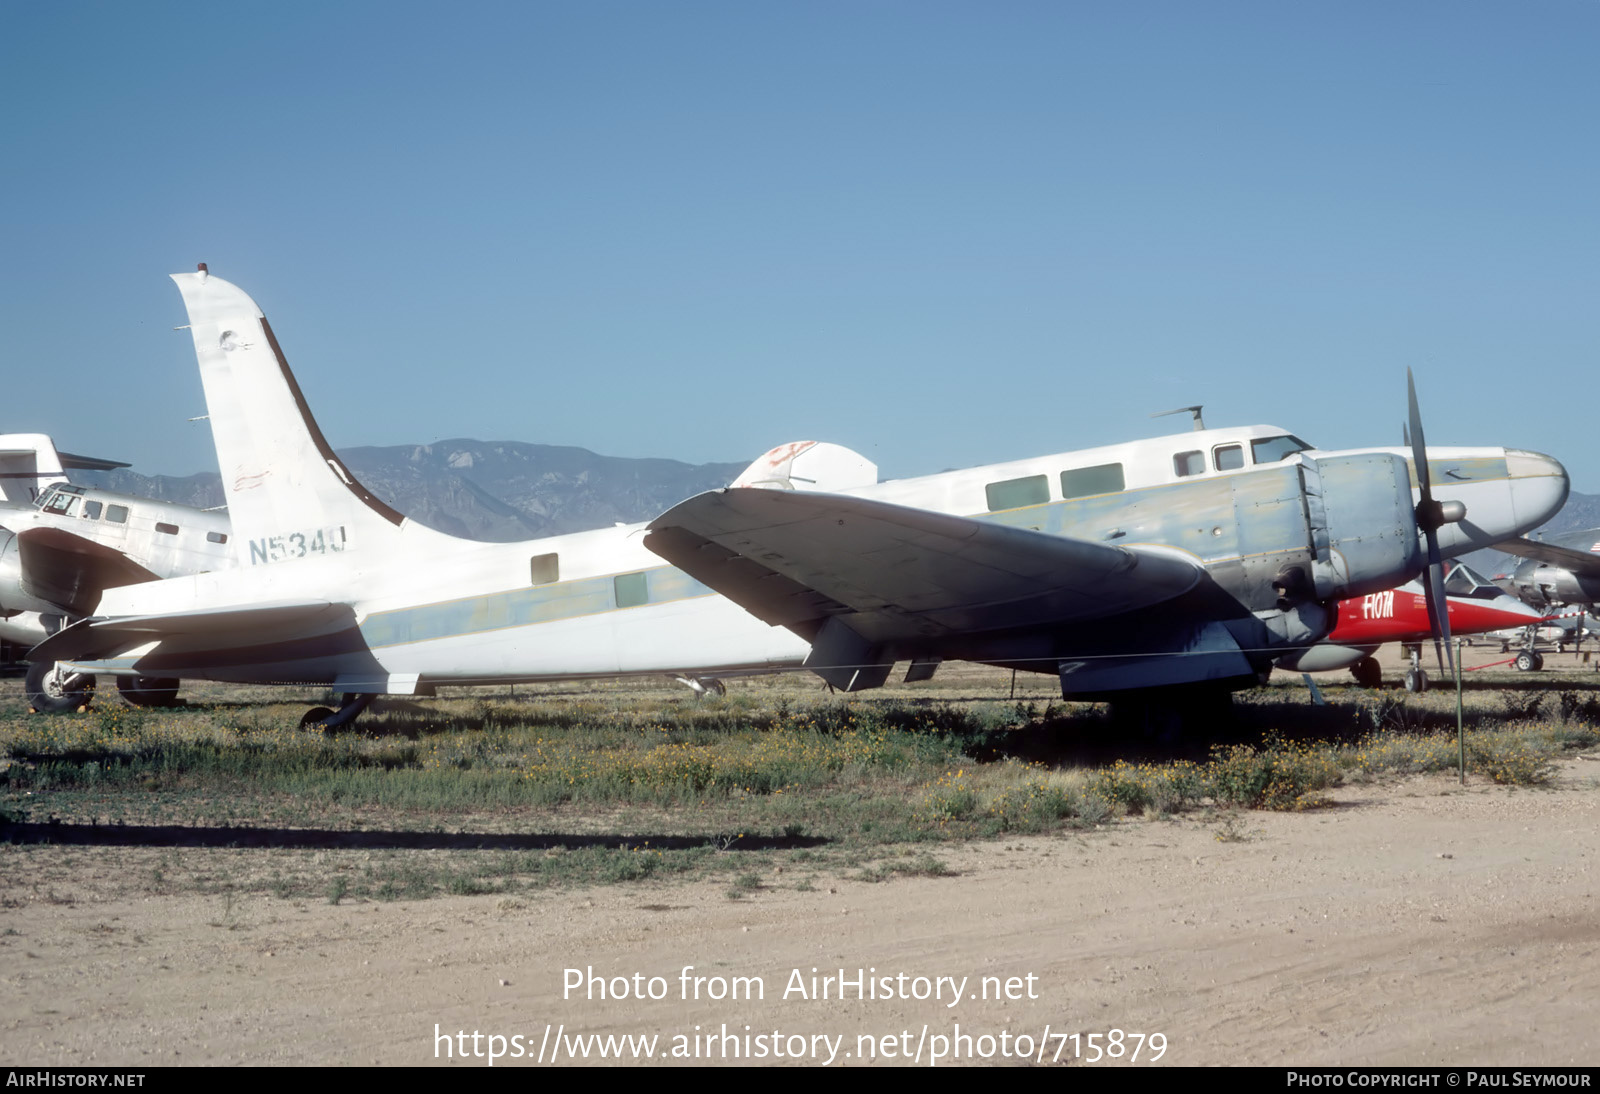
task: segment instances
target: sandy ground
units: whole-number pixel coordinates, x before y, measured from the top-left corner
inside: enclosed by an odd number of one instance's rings
[[[1340,789],[1336,808],[1303,814],[1243,814],[1243,840],[1221,841],[1219,816],[1121,820],[1097,832],[981,844],[940,854],[958,874],[875,883],[837,880],[798,892],[780,878],[745,900],[729,900],[726,880],[392,903],[299,903],[266,896],[115,896],[123,848],[0,848],[7,906],[0,913],[0,1053],[9,1064],[488,1064],[489,1034],[503,1036],[501,1067],[527,1063],[558,1039],[564,1064],[575,1034],[655,1034],[654,1063],[753,1051],[755,1060],[860,1065],[871,1041],[879,1056],[950,1050],[949,1037],[962,1053],[1090,1054],[1088,1035],[1113,1030],[1165,1037],[1164,1064],[1593,1064],[1600,1061],[1600,919],[1595,906],[1600,845],[1600,761],[1572,758],[1551,790],[1516,790],[1434,776]],[[567,968],[609,977],[658,977],[659,1002],[564,993]],[[818,977],[868,974],[880,998],[812,998],[812,968]],[[883,998],[928,989],[914,977],[954,977],[960,999]],[[760,977],[762,999],[704,998],[735,977]],[[684,999],[683,968],[706,978],[700,999]],[[190,849],[189,855],[250,855],[260,850]]]

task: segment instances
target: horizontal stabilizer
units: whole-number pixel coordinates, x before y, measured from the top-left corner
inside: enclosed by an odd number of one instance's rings
[[[63,451],[57,451],[63,468],[78,470],[109,471],[131,466],[129,463],[79,455]]]
[[[1107,618],[1168,601],[1193,589],[1205,572],[1191,557],[1163,548],[1140,549],[1112,546],[847,496],[773,490],[731,489],[703,494],[679,504],[652,522],[644,544],[663,558],[769,623],[786,625],[811,638],[829,617],[845,617],[850,629],[872,643],[927,639],[986,631]]]
[[[156,615],[83,620],[60,631],[28,652],[29,661],[94,662],[152,642],[236,639],[246,635],[251,642],[263,644],[280,639],[306,639],[353,626],[353,609],[348,605],[324,601],[302,601],[213,608]]]
[[[135,562],[119,550],[58,528],[39,527],[22,531],[18,537],[22,588],[28,595],[61,606],[69,615],[80,616],[91,614],[98,605],[104,590],[158,579],[158,575]]]
[[[1494,544],[1494,549],[1543,562],[1570,570],[1575,574],[1588,577],[1600,577],[1600,555],[1587,550],[1534,540],[1523,537]],[[1600,547],[1600,530],[1591,533]]]

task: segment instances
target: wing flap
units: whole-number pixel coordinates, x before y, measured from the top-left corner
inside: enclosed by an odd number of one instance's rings
[[[1052,623],[1082,622],[1118,615],[1173,599],[1192,589],[1205,573],[1195,560],[1170,550],[1112,546],[847,496],[734,488],[700,495],[669,510],[650,525],[645,546],[767,622],[801,628],[846,613],[852,630],[875,642],[935,637]]]

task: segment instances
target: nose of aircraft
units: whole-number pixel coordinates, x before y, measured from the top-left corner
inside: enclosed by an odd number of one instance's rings
[[[1506,449],[1506,456],[1511,485],[1513,510],[1520,533],[1540,526],[1555,516],[1568,498],[1569,482],[1567,472],[1560,462],[1547,455],[1526,450]]]

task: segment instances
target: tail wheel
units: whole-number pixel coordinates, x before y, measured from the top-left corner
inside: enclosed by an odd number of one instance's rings
[[[33,710],[43,713],[64,713],[86,708],[92,700],[95,684],[94,676],[64,669],[59,663],[31,662],[25,678],[25,692]]]
[[[177,705],[180,680],[173,678],[160,678],[140,676],[117,676],[116,681],[121,698],[135,707],[170,707]]]

